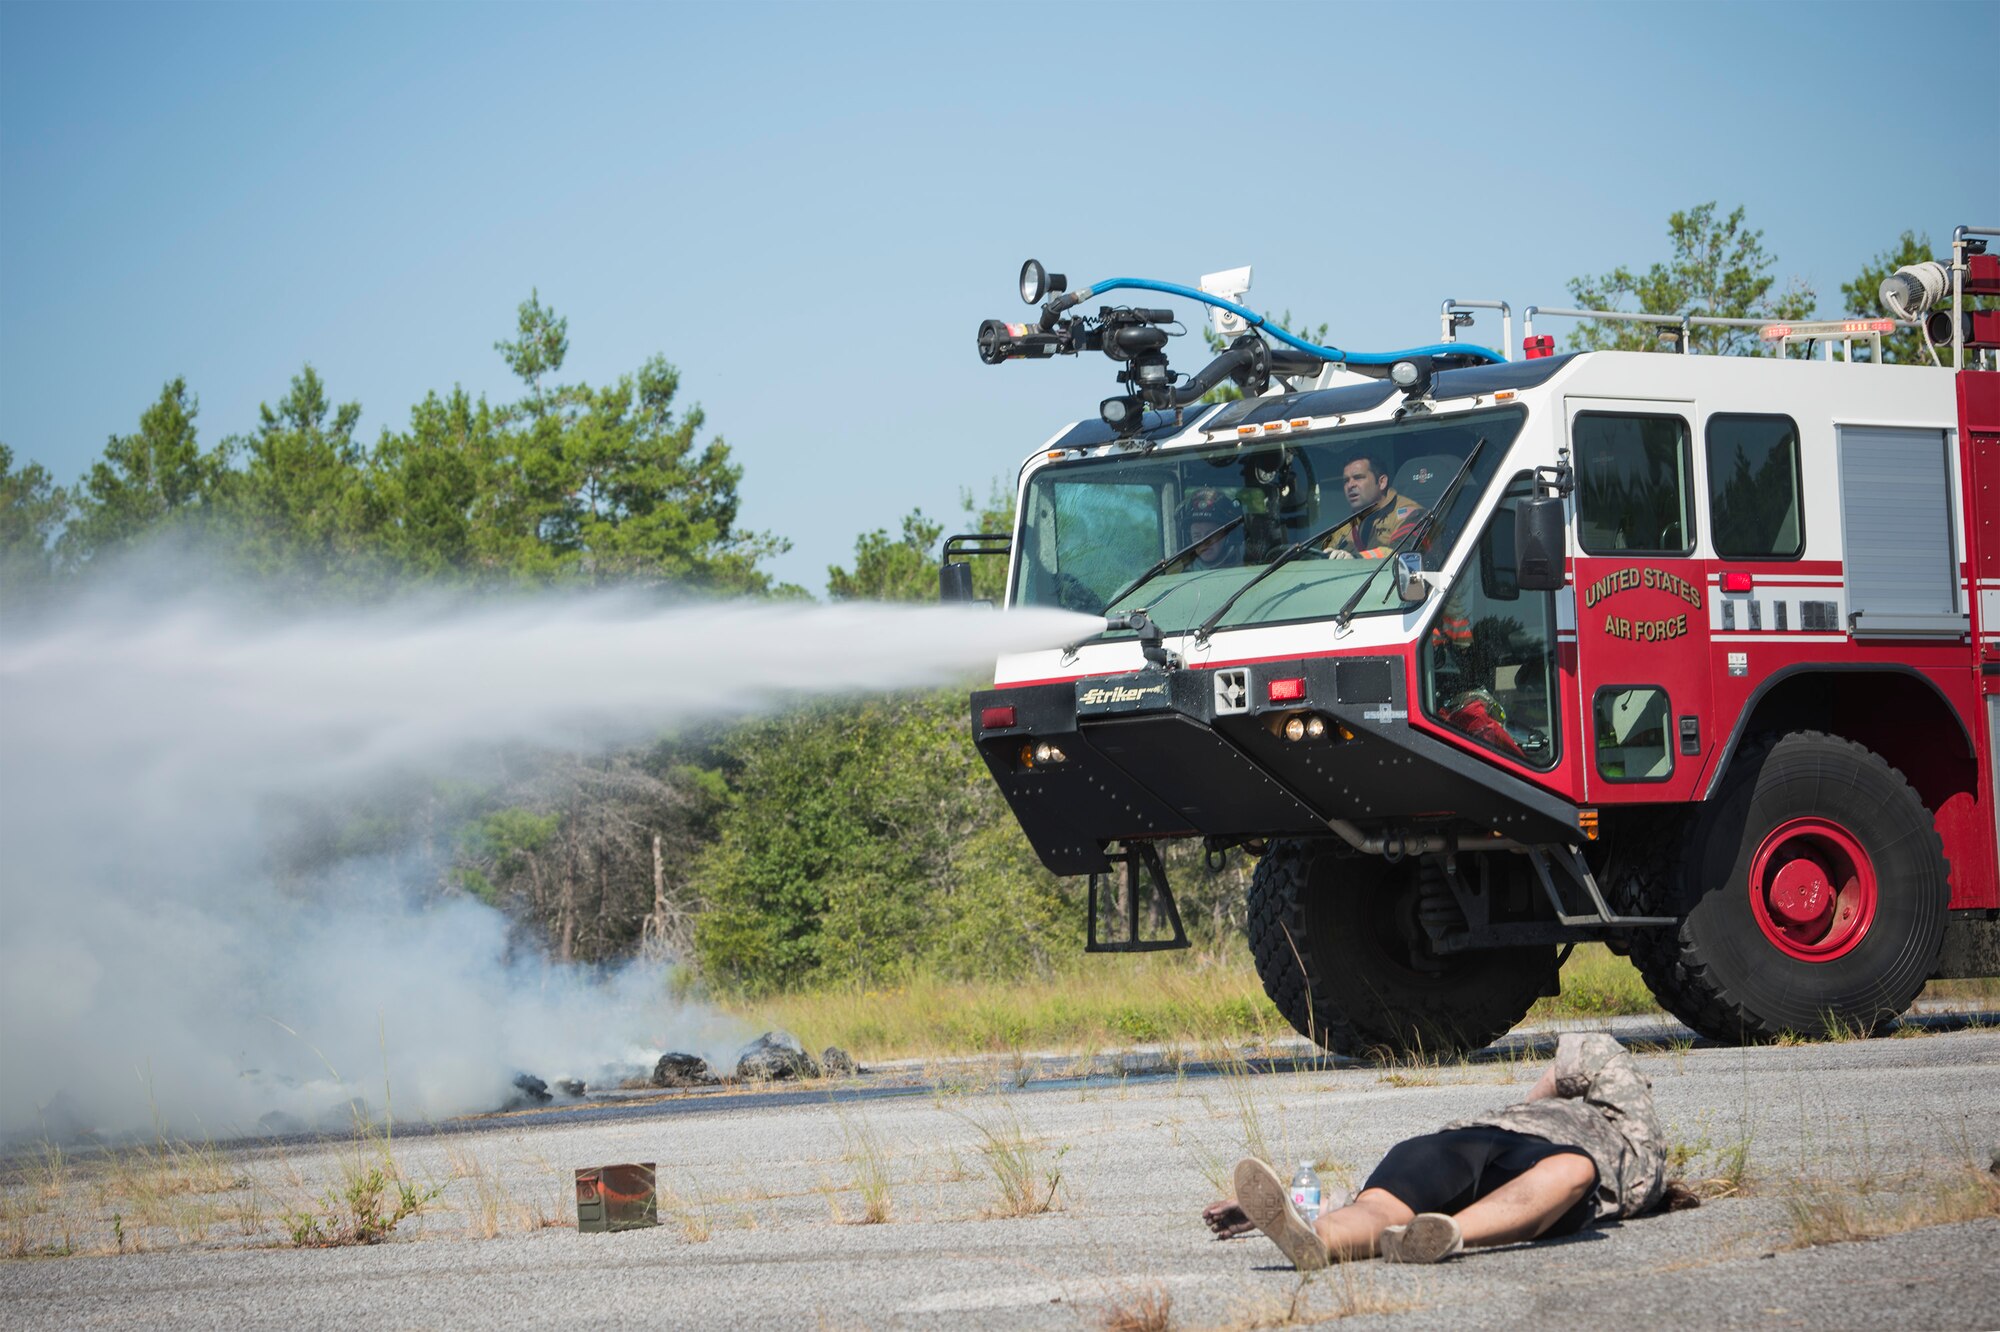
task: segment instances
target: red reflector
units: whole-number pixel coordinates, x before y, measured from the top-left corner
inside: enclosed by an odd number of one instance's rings
[[[1268,682],[1268,699],[1272,702],[1298,701],[1305,697],[1305,682],[1301,677],[1288,679],[1273,679]]]
[[[1721,576],[1721,590],[1728,593],[1750,592],[1753,587],[1753,576],[1746,572],[1724,572]]]
[[[1525,359],[1538,359],[1553,356],[1555,340],[1552,335],[1539,335],[1524,339]]]
[[[982,729],[988,730],[1010,728],[1016,726],[1016,709],[1012,706],[995,706],[982,708],[980,719]]]

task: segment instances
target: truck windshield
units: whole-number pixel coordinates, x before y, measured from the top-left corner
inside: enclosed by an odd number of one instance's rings
[[[1450,504],[1416,548],[1428,569],[1440,567],[1522,427],[1524,411],[1511,407],[1204,448],[1053,464],[1035,473],[1024,496],[1014,602],[1097,614],[1141,608],[1168,634],[1197,627],[1249,578],[1295,543],[1353,516],[1353,521],[1267,578],[1231,607],[1218,628],[1330,618],[1424,519],[1482,437],[1486,442]],[[1356,616],[1401,609],[1393,578],[1384,573],[1355,607]],[[1154,565],[1193,544],[1193,550],[1140,585],[1119,595]]]

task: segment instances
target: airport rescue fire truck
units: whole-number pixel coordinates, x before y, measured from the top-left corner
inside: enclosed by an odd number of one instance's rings
[[[946,599],[970,599],[970,558],[1005,555],[1007,606],[1064,607],[1102,617],[1102,629],[1063,647],[1006,656],[970,706],[975,744],[1042,861],[1058,875],[1089,875],[1088,949],[1121,952],[1186,944],[1160,847],[1197,838],[1213,863],[1238,848],[1257,858],[1249,890],[1249,939],[1265,988],[1290,1024],[1329,1049],[1449,1052],[1484,1045],[1519,1021],[1579,940],[1628,953],[1661,1003],[1701,1035],[1730,1042],[1885,1026],[1935,977],[2000,974],[2000,749],[2000,334],[1998,229],[1959,227],[1948,261],[1907,266],[1882,285],[1889,318],[1789,324],[1528,307],[1518,356],[1505,303],[1446,301],[1439,343],[1368,355],[1303,340],[1242,306],[1249,270],[1205,278],[1201,288],[1123,278],[1074,289],[1032,260],[1021,271],[1031,322],[981,324],[978,350],[988,363],[1100,351],[1117,363],[1122,392],[1048,440],[1022,467],[1014,532],[952,538],[941,574]],[[1114,291],[1159,292],[1209,305],[1222,352],[1191,376],[1167,365],[1173,310],[1085,302]],[[1669,350],[1559,353],[1534,324],[1556,317],[1634,320],[1657,327]],[[1459,340],[1477,308],[1502,318],[1505,353]],[[1883,336],[1914,327],[1924,338],[1920,364],[1883,364]],[[1699,339],[1748,340],[1766,355],[1695,354]]]

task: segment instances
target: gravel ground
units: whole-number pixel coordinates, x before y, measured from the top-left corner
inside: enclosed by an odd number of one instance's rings
[[[1747,1194],[1557,1242],[1481,1253],[1429,1269],[1360,1263],[1302,1282],[1262,1239],[1213,1242],[1195,1217],[1237,1157],[1256,1147],[1280,1162],[1316,1157],[1332,1180],[1356,1183],[1393,1140],[1522,1096],[1539,1071],[1535,1042],[1517,1041],[1495,1061],[1453,1068],[1347,1069],[1014,1083],[1013,1065],[933,1067],[904,1094],[838,1101],[825,1088],[756,1102],[716,1096],[624,1104],[615,1112],[492,1118],[395,1141],[392,1155],[404,1176],[444,1189],[438,1201],[380,1246],[292,1249],[284,1220],[381,1157],[379,1143],[291,1144],[229,1153],[220,1190],[155,1196],[91,1163],[72,1167],[58,1199],[35,1203],[35,1177],[8,1190],[7,1233],[14,1248],[69,1243],[77,1253],[0,1264],[0,1321],[10,1326],[522,1326],[580,1319],[712,1327],[1080,1327],[1166,1300],[1174,1326],[1240,1326],[1349,1312],[1351,1326],[1505,1328],[1553,1316],[1645,1327],[2000,1327],[2000,1221],[1991,1218],[1817,1248],[1794,1248],[1793,1200],[1829,1196],[1878,1215],[1919,1204],[2000,1148],[2000,1031],[1973,1029],[1901,1039],[1759,1049],[1672,1048],[1641,1054],[1671,1139],[1687,1150],[1691,1177],[1728,1174],[1737,1155],[1747,1161]],[[575,1233],[570,1174],[577,1165],[656,1160],[664,1195],[659,1228],[613,1235]],[[988,1146],[995,1139],[1016,1147],[1041,1193],[1058,1172],[1053,1212],[1004,1218]],[[865,1205],[856,1181],[872,1162],[887,1174],[888,1223],[854,1224]],[[115,1253],[114,1209],[131,1252]]]

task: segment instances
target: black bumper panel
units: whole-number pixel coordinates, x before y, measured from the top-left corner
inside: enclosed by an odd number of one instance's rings
[[[1044,865],[1059,874],[1104,872],[1106,842],[1202,835],[1234,838],[1326,835],[1329,818],[1371,826],[1454,822],[1532,842],[1576,840],[1576,813],[1567,802],[1408,725],[1408,686],[1401,658],[1355,657],[1264,663],[1234,669],[1248,689],[1232,690],[1227,669],[1155,672],[977,692],[971,697],[974,741]],[[1287,718],[1312,714],[1328,722],[1324,737],[1292,741],[1282,735]],[[1304,680],[1304,697],[1274,703],[1267,700],[1271,680]],[[987,708],[1013,707],[1015,725],[989,728],[982,723]],[[1033,762],[1034,748],[1046,742],[1063,754],[1061,762]]]

